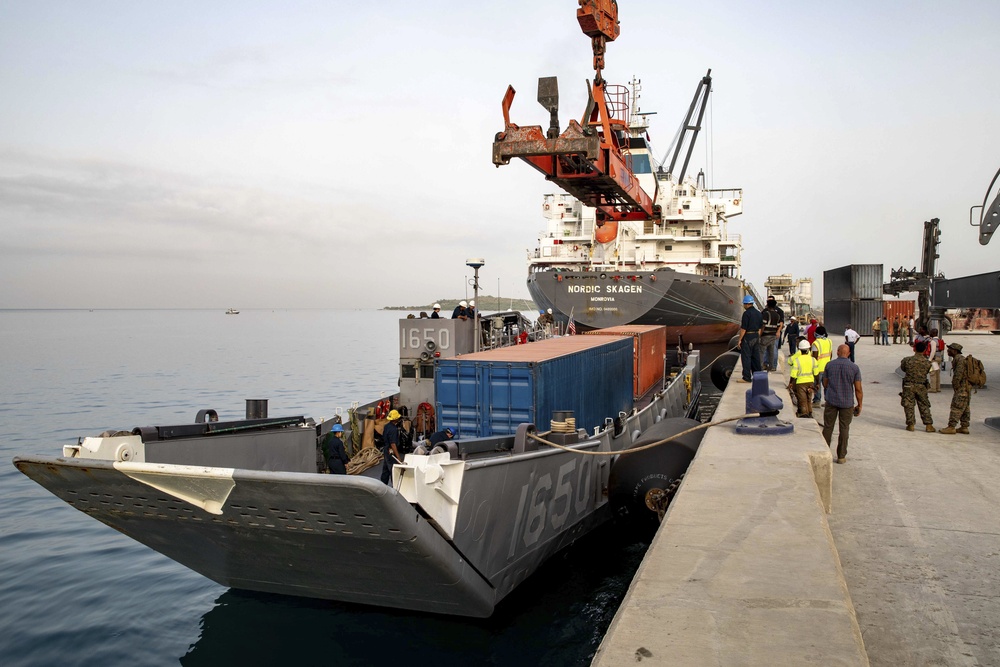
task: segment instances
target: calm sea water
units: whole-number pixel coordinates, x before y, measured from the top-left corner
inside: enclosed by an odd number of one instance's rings
[[[609,529],[601,529],[559,555],[504,601],[490,619],[472,620],[230,590],[192,572],[71,508],[19,473],[9,462],[15,454],[56,455],[79,436],[143,425],[192,422],[198,409],[215,408],[222,419],[243,417],[245,398],[268,398],[270,415],[303,414],[317,418],[396,390],[398,313],[378,311],[248,311],[232,317],[217,311],[0,311],[0,629],[0,665],[268,665],[272,664],[375,665],[425,664],[460,665],[587,665],[612,618],[647,547],[620,539]],[[330,577],[351,576],[329,563]]]

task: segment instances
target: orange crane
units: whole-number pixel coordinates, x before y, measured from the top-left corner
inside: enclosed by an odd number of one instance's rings
[[[625,86],[609,85],[602,77],[606,45],[619,35],[618,7],[616,0],[579,0],[577,18],[582,30],[592,41],[595,75],[590,89],[587,107],[580,122],[571,119],[568,128],[560,134],[558,116],[558,88],[556,76],[539,78],[538,102],[550,112],[550,125],[546,133],[540,125],[521,127],[510,121],[510,108],[516,91],[509,85],[501,105],[506,129],[496,135],[493,145],[493,161],[498,167],[509,163],[512,158],[522,159],[560,187],[584,203],[597,209],[597,223],[600,228],[609,222],[613,237],[618,221],[661,218],[660,208],[640,186],[638,180],[627,165],[623,150],[628,134],[628,90]]]

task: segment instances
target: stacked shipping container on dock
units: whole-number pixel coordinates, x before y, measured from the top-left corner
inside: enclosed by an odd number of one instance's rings
[[[872,322],[883,315],[883,264],[861,264],[844,266],[824,272],[824,324],[832,338],[850,326],[863,336],[870,336]]]

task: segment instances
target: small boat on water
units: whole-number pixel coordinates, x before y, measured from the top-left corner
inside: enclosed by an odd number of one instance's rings
[[[229,308],[225,313],[225,314],[230,315],[236,315],[240,314],[240,311],[233,308]]]
[[[662,333],[553,337],[534,329],[524,345],[519,315],[507,313],[479,320],[400,319],[399,392],[322,423],[305,416],[268,417],[262,401],[248,401],[245,419],[223,419],[212,409],[201,410],[192,423],[110,430],[63,447],[57,456],[17,456],[13,462],[20,471],[75,508],[222,585],[242,589],[465,616],[488,617],[501,600],[551,556],[624,509],[609,488],[615,463],[631,445],[690,427],[700,392],[700,355],[659,348],[640,365],[635,348],[642,337]],[[389,408],[415,416],[407,427],[418,439],[433,429],[452,428],[457,437],[432,448],[423,442],[394,467],[391,486],[367,474],[327,475],[317,453],[335,423],[341,423],[350,447],[373,454],[372,444]],[[655,476],[644,474],[642,484],[674,488],[694,454],[693,445],[668,443],[677,448]],[[639,485],[626,481],[626,495]]]

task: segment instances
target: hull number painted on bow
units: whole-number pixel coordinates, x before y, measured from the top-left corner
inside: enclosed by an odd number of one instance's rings
[[[527,548],[534,546],[545,534],[547,529],[554,534],[560,532],[569,520],[586,514],[591,500],[590,493],[593,465],[591,457],[583,457],[575,456],[562,463],[556,473],[547,472],[540,475],[533,475],[521,489],[517,515],[517,521],[510,549],[510,557],[518,551],[518,540]]]

